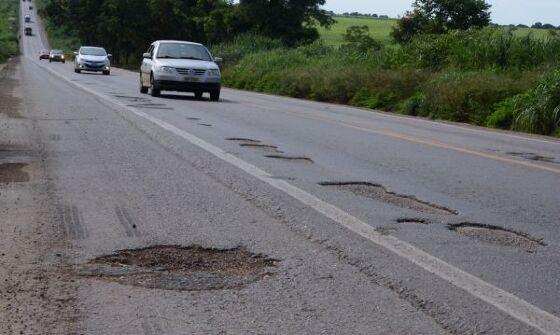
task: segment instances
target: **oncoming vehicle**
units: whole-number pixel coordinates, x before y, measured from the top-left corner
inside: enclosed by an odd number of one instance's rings
[[[42,51],[41,49],[39,56],[39,60],[48,59],[50,59],[50,54],[48,50],[44,49]]]
[[[58,49],[53,49],[55,50],[51,50],[49,57],[49,62],[60,62],[65,63],[65,57],[63,51]]]
[[[162,91],[192,92],[198,100],[202,97],[205,92],[209,93],[211,101],[219,101],[221,86],[221,73],[217,63],[222,62],[220,58],[214,59],[206,47],[201,44],[184,41],[163,41],[153,42],[147,52],[143,54],[143,60],[140,71],[140,93],[146,93],[150,92],[152,96],[159,96]]]
[[[75,56],[74,65],[74,70],[77,74],[82,72],[80,71],[101,72],[105,75],[110,75],[111,66],[109,58],[112,54],[107,54],[106,49],[99,47],[95,47],[83,46],[76,52],[74,52]]]
[[[26,36],[32,36],[33,34],[32,28],[30,27],[25,27],[24,31]]]
[[[31,16],[28,14],[27,13],[24,17],[25,24],[26,23],[30,23],[31,21]]]

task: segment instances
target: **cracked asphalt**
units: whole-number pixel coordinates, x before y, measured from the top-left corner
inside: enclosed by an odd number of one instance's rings
[[[219,103],[166,92],[159,99],[138,93],[137,73],[114,68],[111,76],[73,73],[72,64],[38,62],[38,51],[46,46],[40,34],[22,39],[23,56],[10,62],[0,76],[0,107],[0,165],[19,169],[0,171],[0,248],[0,332],[7,334],[499,334],[559,334],[560,302],[560,194],[560,142],[554,139],[409,118],[351,108],[225,89]],[[83,266],[101,257],[151,247],[169,250],[167,246],[221,250],[245,250],[252,255],[275,260],[250,280],[234,279],[247,284],[218,286],[203,282],[228,275],[227,267],[206,266],[206,257],[176,275],[152,258],[149,286],[136,268],[122,260],[101,275],[79,273]],[[445,264],[459,279],[455,281],[414,258],[420,250]],[[331,207],[372,228],[374,235],[359,234],[342,218],[325,215]],[[480,283],[514,298],[504,304],[475,292]],[[391,251],[384,242],[415,247],[410,254]],[[123,273],[135,273],[134,285],[121,278],[105,280]],[[516,313],[519,300],[531,307],[525,314]],[[374,190],[336,187],[350,185],[374,186]],[[178,290],[182,279],[195,290]],[[515,239],[531,242],[530,251]]]

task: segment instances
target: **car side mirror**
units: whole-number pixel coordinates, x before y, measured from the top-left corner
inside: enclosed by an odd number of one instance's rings
[[[73,54],[77,56],[78,54],[78,52],[74,51]]]
[[[219,65],[221,65],[223,63],[223,59],[220,57],[215,57],[214,60],[215,63]]]
[[[151,59],[152,57],[151,53],[143,53],[143,58],[146,59]]]
[[[112,56],[112,54],[107,54],[107,57],[111,58]]]

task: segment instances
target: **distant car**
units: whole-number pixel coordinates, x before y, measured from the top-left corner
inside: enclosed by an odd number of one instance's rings
[[[45,50],[41,50],[39,54],[39,60],[48,59],[46,60],[50,59],[50,54],[48,50],[44,49]]]
[[[33,10],[34,8],[31,4],[29,7],[29,10]]]
[[[105,75],[110,75],[111,68],[110,59],[111,55],[107,53],[105,49],[100,47],[95,47],[83,46],[76,52],[74,52],[75,56],[74,65],[74,71],[77,73],[84,71],[101,72]]]
[[[30,23],[31,21],[31,16],[28,14],[27,13],[24,17],[25,24],[26,23]]]
[[[33,34],[32,28],[30,27],[25,27],[24,31],[26,36],[32,36]]]
[[[52,49],[49,55],[49,62],[60,62],[65,63],[65,56],[62,50],[56,49],[53,50]]]
[[[194,92],[196,99],[202,98],[204,92],[209,92],[211,101],[219,101],[221,86],[221,73],[218,65],[221,61],[220,57],[214,59],[206,47],[198,43],[183,41],[167,41],[163,40],[152,43],[147,52],[143,54],[143,60],[140,71],[140,93],[146,93],[150,92],[152,96],[159,96],[162,91]]]

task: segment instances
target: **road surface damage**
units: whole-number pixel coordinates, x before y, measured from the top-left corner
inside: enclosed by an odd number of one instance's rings
[[[496,226],[476,223],[460,223],[447,225],[449,229],[461,235],[476,239],[483,242],[517,248],[533,254],[539,247],[548,245],[541,240],[531,237],[527,234]]]
[[[391,205],[412,210],[419,212],[438,215],[458,215],[457,211],[441,206],[430,203],[419,199],[414,196],[395,193],[387,190],[383,185],[367,182],[322,182],[318,185],[330,187],[335,187],[338,189],[350,192],[356,195],[365,197],[390,204]]]
[[[195,246],[190,247],[172,246],[155,246],[141,249],[119,251],[111,255],[99,257],[80,267],[78,274],[83,277],[90,277],[122,284],[150,288],[181,291],[192,291],[234,289],[242,288],[254,282],[273,275],[266,269],[274,266],[277,261],[261,255],[254,254],[242,247],[231,249],[212,249]]]

